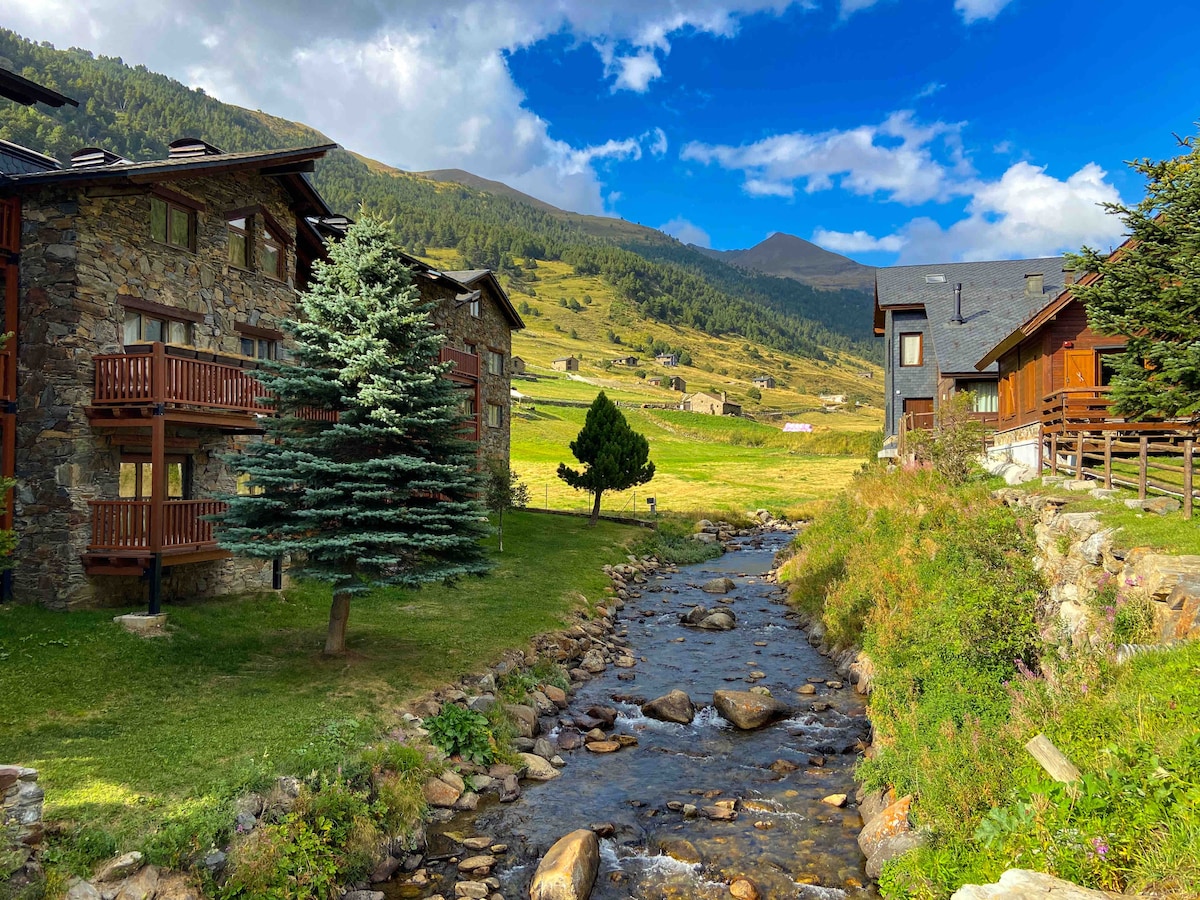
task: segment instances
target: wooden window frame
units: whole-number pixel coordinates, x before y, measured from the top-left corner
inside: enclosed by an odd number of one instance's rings
[[[470,315],[474,318],[482,318],[482,306],[481,297],[477,297],[468,304],[468,308]]]
[[[122,345],[154,343],[155,341],[144,337],[144,322],[148,318],[163,322],[164,326],[164,333],[158,341],[171,346],[195,346],[194,324],[204,317],[193,314],[181,315],[173,308],[143,301],[139,303],[121,303],[124,312],[121,325]],[[139,320],[139,335],[133,342],[125,341],[125,319],[131,312],[137,315]],[[184,343],[169,340],[169,328],[172,323],[184,325],[186,332]]]
[[[224,214],[228,234],[230,222],[239,219],[246,219],[247,247],[247,266],[244,268],[231,262],[233,267],[242,271],[256,272],[274,280],[286,283],[288,268],[288,254],[294,245],[294,241],[277,219],[261,203],[228,210]],[[262,231],[269,233],[274,241],[279,245],[279,263],[277,272],[273,273],[262,268],[260,256],[260,246],[263,240],[261,236]]]
[[[150,196],[150,240],[163,247],[172,247],[176,250],[185,250],[189,253],[196,253],[196,213],[198,204],[189,198],[185,198],[173,191],[151,191]],[[187,218],[187,245],[178,244],[170,238],[173,211]],[[156,202],[164,205],[163,235],[160,239],[155,233],[154,220],[154,210]]]
[[[288,263],[288,245],[286,239],[286,233],[279,229],[272,218],[265,214],[255,218],[256,228],[254,246],[256,271],[276,281],[285,282],[287,277]],[[262,256],[263,248],[274,246],[277,251],[277,263],[273,272],[264,267]]]
[[[490,428],[499,428],[503,427],[504,421],[504,409],[503,405],[489,402],[486,404],[487,408],[486,424]],[[492,422],[492,411],[496,409],[496,422]]]
[[[912,368],[918,368],[924,366],[924,355],[923,351],[924,337],[924,332],[904,332],[899,334],[899,367]],[[918,361],[915,363],[905,363],[905,338],[917,338],[917,347],[918,351],[917,356]]]
[[[243,271],[253,271],[253,243],[252,239],[253,217],[241,215],[227,215],[225,219],[227,240],[227,260],[230,266]],[[235,240],[240,240],[244,246],[243,256],[244,264],[239,264],[232,259],[232,248]],[[239,221],[245,224],[241,229],[235,227],[234,223]],[[240,231],[240,238],[235,235]]]
[[[142,494],[143,466],[152,466],[153,458],[149,453],[122,452],[118,461],[118,498],[139,501],[152,499],[152,495],[147,497]],[[180,497],[166,496],[164,500],[185,500],[192,499],[192,484],[191,457],[185,455],[167,454],[163,461],[165,466],[180,465]],[[134,465],[134,497],[120,497],[120,465]]]
[[[485,361],[487,374],[495,376],[503,377],[505,373],[505,354],[501,351],[488,347],[486,351]],[[498,360],[498,371],[493,371],[492,366],[493,357]]]

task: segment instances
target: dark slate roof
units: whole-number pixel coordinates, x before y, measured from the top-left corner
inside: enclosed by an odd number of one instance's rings
[[[443,273],[465,285],[469,285],[478,280],[491,273],[490,269],[482,268],[484,269],[458,270],[448,270]]]
[[[478,269],[447,271],[443,274],[466,286],[478,289],[480,283],[485,283],[491,286],[498,299],[501,309],[514,329],[523,329],[525,324],[492,269]]]
[[[0,175],[19,175],[56,169],[60,166],[57,161],[50,157],[41,154],[19,145],[0,140]]]
[[[8,70],[0,69],[0,96],[25,105],[41,103],[54,107],[61,107],[67,104],[77,107],[78,101],[36,83]]]
[[[973,373],[977,362],[994,346],[1062,290],[1064,257],[1050,257],[1033,259],[937,264],[876,269],[876,295],[879,308],[919,305],[924,306],[932,338],[933,349],[940,373]],[[1043,291],[1031,296],[1026,293],[1026,275],[1043,275]],[[962,324],[953,323],[955,286],[962,283]],[[926,280],[928,275],[944,275],[946,280],[932,283]],[[981,371],[996,372],[995,365]]]

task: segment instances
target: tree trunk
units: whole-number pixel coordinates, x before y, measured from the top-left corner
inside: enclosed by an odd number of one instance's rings
[[[597,524],[600,513],[601,503],[602,491],[596,491],[594,497],[594,503],[589,525],[593,526]]]
[[[335,592],[333,596],[326,641],[324,651],[325,655],[339,655],[344,653],[346,649],[346,631],[350,607],[350,594],[346,592]]]

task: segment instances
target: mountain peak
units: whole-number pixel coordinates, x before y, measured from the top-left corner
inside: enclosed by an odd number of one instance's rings
[[[851,289],[872,291],[874,286],[874,268],[860,264],[846,257],[824,249],[805,239],[783,232],[776,232],[749,249],[725,251],[704,251],[710,256],[732,264],[771,275],[790,278],[822,289]]]

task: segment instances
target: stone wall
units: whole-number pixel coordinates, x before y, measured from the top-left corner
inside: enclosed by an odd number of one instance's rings
[[[38,785],[38,770],[17,766],[5,765],[0,767],[0,853],[7,857],[10,852],[14,855],[15,868],[19,871],[29,863],[40,848],[43,840],[42,812],[44,795],[43,789]]]
[[[235,323],[274,329],[295,310],[295,251],[287,249],[287,281],[229,265],[225,212],[260,204],[295,240],[295,219],[283,188],[274,180],[251,174],[234,174],[171,182],[171,189],[197,201],[195,251],[160,244],[150,239],[150,191],[88,188],[43,188],[23,198],[20,270],[22,297],[18,355],[20,394],[17,436],[15,521],[19,539],[14,576],[17,599],[57,607],[142,602],[146,588],[137,578],[87,577],[80,559],[91,536],[89,500],[118,498],[120,443],[91,429],[84,410],[92,401],[95,354],[122,352],[123,298],[133,298],[185,310],[203,317],[192,326],[195,347],[237,356],[241,342]],[[270,565],[240,560],[179,568],[168,578],[167,598],[269,587]],[[201,498],[233,489],[233,475],[215,456],[235,446],[231,438],[214,430],[193,430],[202,450],[196,454],[191,496]]]

